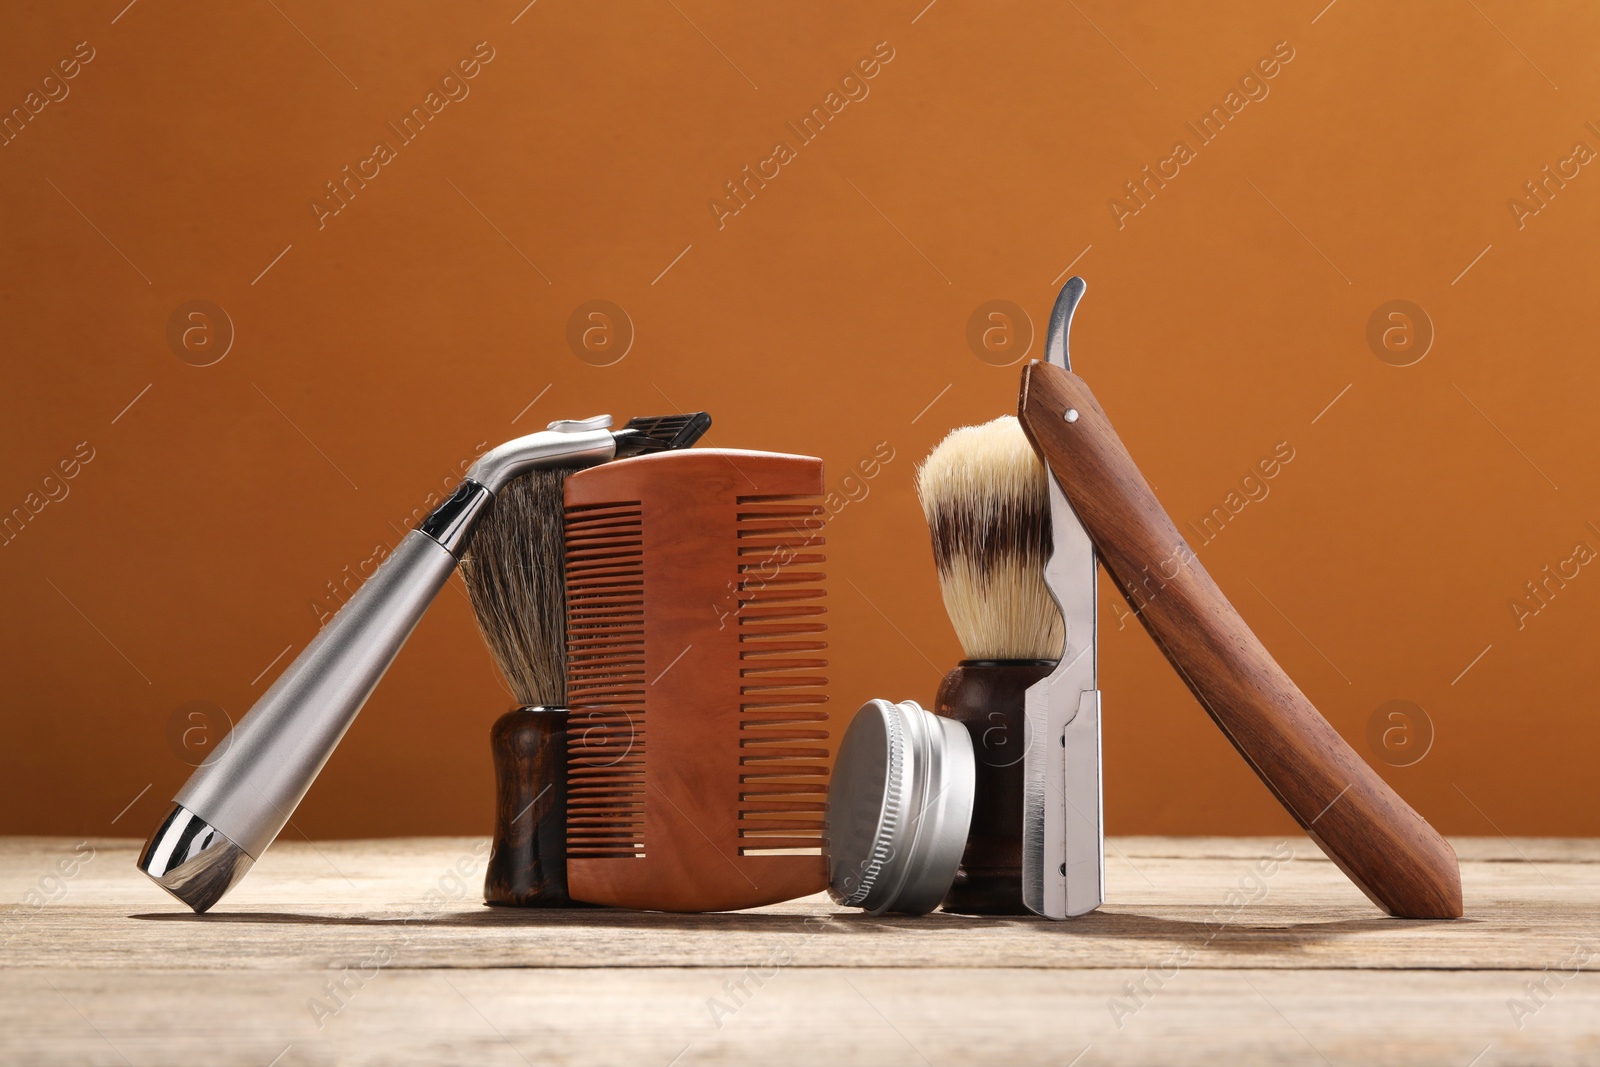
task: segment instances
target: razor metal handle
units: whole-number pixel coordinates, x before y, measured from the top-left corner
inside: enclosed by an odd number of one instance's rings
[[[175,803],[198,814],[255,858],[274,840],[456,565],[456,557],[421,530],[413,530],[278,679],[224,740],[219,755],[201,765],[175,798]]]
[[[495,491],[516,476],[537,466],[584,466],[609,460],[617,451],[608,416],[582,422],[552,424],[556,428],[514,440],[487,453],[473,467],[454,493],[397,547],[223,740],[218,750],[193,773],[139,859],[140,869],[197,911],[205,911],[233,885],[276,838],[454,568]]]
[[[140,868],[197,911],[203,911],[231,887],[276,838],[456,564],[456,556],[427,533],[414,529],[264,694],[176,795],[174,807],[141,856]]]

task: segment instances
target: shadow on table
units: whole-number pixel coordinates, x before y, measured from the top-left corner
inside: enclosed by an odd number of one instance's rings
[[[572,928],[695,932],[780,933],[802,928],[833,936],[876,935],[899,932],[928,936],[966,931],[996,932],[1009,928],[1029,930],[1029,936],[1074,937],[1204,945],[1219,951],[1298,951],[1308,943],[1333,940],[1346,936],[1440,926],[1436,920],[1406,920],[1376,915],[1304,922],[1195,920],[1104,910],[1061,923],[1031,917],[962,916],[940,913],[924,916],[877,916],[845,911],[676,914],[601,908],[539,909],[483,906],[474,910],[375,916],[278,912],[217,912],[201,915],[171,912],[130,915],[133,920],[176,923],[441,929],[462,928]]]

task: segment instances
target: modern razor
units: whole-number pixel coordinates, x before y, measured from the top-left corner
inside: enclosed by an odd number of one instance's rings
[[[711,418],[703,413],[635,419],[616,431],[609,416],[551,423],[547,430],[508,441],[478,458],[453,493],[413,530],[286,669],[185,784],[139,857],[138,868],[198,913],[206,911],[239,881],[279,834],[381,678],[470,545],[472,533],[503,485],[534,468],[583,468],[621,458],[688,447],[708,430]]]

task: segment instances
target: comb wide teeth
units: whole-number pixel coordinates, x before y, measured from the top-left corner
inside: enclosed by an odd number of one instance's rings
[[[827,512],[812,497],[739,497],[736,522],[740,577],[736,591],[740,649],[740,760],[739,831],[741,855],[819,849],[822,839],[828,776],[828,739],[825,686],[827,660],[814,654],[825,650],[826,615],[821,528]]]

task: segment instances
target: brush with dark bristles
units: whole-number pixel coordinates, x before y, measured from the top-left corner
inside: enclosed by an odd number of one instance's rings
[[[496,497],[495,505],[480,525],[460,567],[482,635],[518,703],[525,707],[562,707],[566,704],[563,491],[568,469],[536,470],[509,482]]]
[[[460,567],[480,630],[518,705],[493,724],[491,742],[496,778],[495,831],[485,879],[485,901],[492,905],[563,907],[573,904],[567,894],[565,847],[566,760],[565,603],[563,572],[563,487],[569,470],[535,470],[508,483],[497,495],[494,507],[480,524]]]
[[[1050,672],[1062,653],[1065,635],[1061,612],[1045,583],[1043,569],[1053,548],[1046,472],[1016,418],[1006,416],[985,424],[953,430],[917,470],[917,490],[930,531],[943,598],[966,658],[946,676],[936,696],[935,711],[968,725],[976,754],[975,802],[967,846],[955,882],[943,904],[944,910],[973,914],[1031,914],[1022,899],[1024,695],[1027,688]]]
[[[494,506],[479,524],[461,568],[481,633],[519,706],[498,719],[491,734],[497,782],[496,827],[484,887],[488,904],[541,907],[575,906],[567,891],[566,852],[567,756],[566,610],[564,535],[564,485],[575,468],[536,469],[507,483],[496,496]],[[616,436],[618,458],[689,447],[704,434],[711,421],[705,413],[633,419]]]

